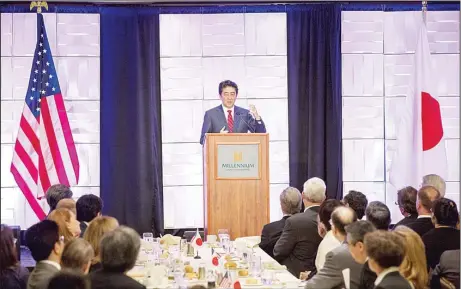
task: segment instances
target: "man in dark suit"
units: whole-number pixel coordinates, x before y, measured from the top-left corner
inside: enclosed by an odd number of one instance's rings
[[[374,288],[374,283],[377,277],[375,273],[369,268],[368,259],[364,245],[364,238],[367,233],[375,232],[376,228],[372,223],[368,221],[358,221],[349,225],[345,228],[347,235],[346,239],[347,239],[348,246],[352,256],[357,263],[363,264],[362,270],[360,274],[359,289],[370,289]]]
[[[317,289],[344,288],[357,289],[359,284],[361,270],[363,265],[354,260],[348,248],[346,241],[346,234],[345,227],[357,221],[357,216],[355,212],[352,208],[342,206],[335,209],[331,215],[332,231],[335,237],[341,242],[340,246],[327,253],[324,266],[320,269],[316,275],[305,284],[305,289]],[[344,269],[349,269],[349,284],[345,284],[343,273]]]
[[[298,189],[292,187],[288,187],[280,194],[280,203],[283,214],[284,214],[282,219],[265,225],[263,228],[261,236],[261,241],[259,245],[260,248],[273,258],[274,257],[273,253],[274,247],[276,243],[280,237],[284,228],[286,219],[295,214],[300,212],[301,206],[301,194]]]
[[[369,258],[369,263],[370,269],[376,273],[377,277],[375,281],[375,289],[413,289],[409,282],[399,273],[399,268],[405,256],[405,250],[404,239],[393,232],[380,230],[379,230],[366,234],[364,242],[367,254]]]
[[[225,80],[220,83],[218,88],[220,97],[222,104],[205,112],[200,139],[200,144],[204,145],[205,139],[205,133],[245,133],[249,132],[254,133],[265,133],[266,131],[265,125],[254,105],[250,105],[250,110],[241,107],[235,106],[235,102],[238,95],[238,88],[237,84],[229,80]]]
[[[320,205],[325,199],[326,187],[324,181],[318,178],[312,178],[305,182],[302,195],[302,198],[306,209],[303,213],[297,214],[287,219],[281,236],[274,247],[274,258],[280,263],[286,266],[289,272],[296,277],[300,277],[300,272],[311,271],[315,270],[315,260],[318,247],[322,239],[318,234],[317,225],[317,217]]]
[[[460,288],[460,249],[456,250],[450,250],[446,251],[441,255],[439,264],[435,268],[432,273],[431,284],[430,288],[435,289],[442,288],[441,284],[441,279],[443,278],[447,281],[454,285],[456,288]]]
[[[33,258],[37,263],[30,275],[27,286],[28,289],[47,289],[50,280],[61,268],[60,263],[62,252],[64,248],[63,238],[60,238],[58,225],[54,221],[44,220],[30,227],[26,232],[25,238],[26,244],[30,250]]]
[[[431,210],[434,202],[442,197],[439,192],[435,187],[429,186],[425,186],[418,190],[416,206],[418,213],[417,219],[412,222],[407,223],[406,227],[407,226],[413,230],[421,236],[421,237],[428,232],[434,228],[432,220],[432,214]]]
[[[404,218],[398,222],[395,226],[396,227],[400,225],[406,225],[412,222],[417,219],[418,213],[416,208],[417,190],[411,186],[407,186],[397,191],[397,204],[399,207],[400,211]]]

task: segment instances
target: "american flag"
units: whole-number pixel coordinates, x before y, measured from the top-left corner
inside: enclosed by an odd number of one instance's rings
[[[220,281],[218,288],[233,288],[231,287],[233,283],[230,277],[229,271],[226,271],[225,275],[223,277]]]
[[[47,189],[52,185],[58,183],[68,185],[78,184],[79,174],[79,162],[57,76],[47,36],[42,13],[37,15],[37,40],[27,92],[25,98],[25,103],[20,121],[20,125],[14,149],[11,171],[17,184],[35,213],[40,220],[44,219],[46,215],[37,200],[43,197]]]

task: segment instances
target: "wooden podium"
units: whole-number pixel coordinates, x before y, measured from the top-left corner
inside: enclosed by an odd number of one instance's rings
[[[219,229],[228,229],[232,239],[245,236],[259,236],[264,225],[270,221],[269,196],[269,135],[265,133],[232,133],[228,134],[216,133],[207,133],[203,152],[204,160],[204,206],[205,234],[212,235],[217,235]]]

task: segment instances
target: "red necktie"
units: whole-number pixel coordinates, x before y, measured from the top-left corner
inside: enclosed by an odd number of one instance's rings
[[[232,114],[232,110],[227,110],[228,114],[227,122],[228,122],[229,133],[232,133],[233,131],[233,123],[234,125]]]

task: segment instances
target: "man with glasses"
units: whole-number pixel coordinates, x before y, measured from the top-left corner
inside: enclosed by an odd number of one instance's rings
[[[25,239],[32,256],[37,263],[28,280],[27,289],[46,289],[50,280],[55,274],[61,270],[60,262],[62,253],[64,248],[64,237],[59,235],[59,230],[58,226],[54,221],[48,220],[44,220],[30,227],[26,232]]]

